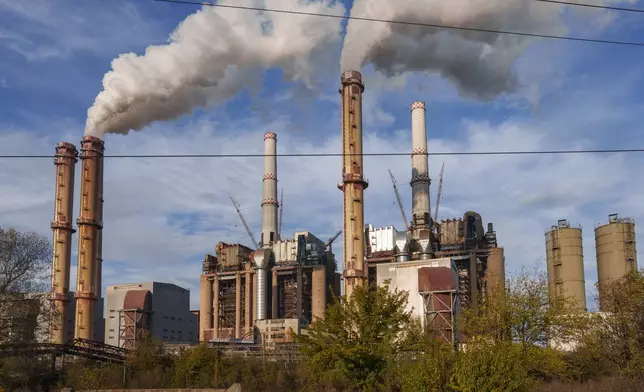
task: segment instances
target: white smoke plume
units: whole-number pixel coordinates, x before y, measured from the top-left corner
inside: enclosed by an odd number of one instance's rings
[[[167,45],[148,46],[144,55],[123,54],[112,61],[112,70],[103,77],[103,89],[88,112],[85,134],[102,138],[105,132],[126,134],[133,130],[139,130],[153,122],[173,119],[190,112],[195,108],[222,103],[248,86],[250,79],[256,80],[258,72],[279,66],[287,79],[302,82],[310,87],[315,77],[315,58],[323,51],[340,42],[341,27],[339,19],[231,9],[206,6],[185,19],[172,34]],[[345,14],[344,6],[331,0],[242,0],[219,1],[219,3],[255,7],[291,10],[339,15]]]
[[[341,70],[356,69],[371,63],[377,71],[390,76],[410,71],[425,71],[434,72],[454,83],[462,95],[484,100],[491,99],[503,93],[515,91],[519,84],[515,62],[535,39],[512,35],[423,27],[393,23],[382,23],[354,20],[349,20],[341,60]],[[450,26],[559,35],[568,33],[564,21],[564,6],[527,0],[355,0],[350,16]],[[596,4],[621,2],[619,0],[595,0],[587,2]],[[606,11],[589,11],[575,14],[596,15],[601,12],[606,17]],[[632,4],[638,0],[625,0]]]

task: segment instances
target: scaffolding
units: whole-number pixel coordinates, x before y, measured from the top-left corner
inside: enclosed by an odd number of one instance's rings
[[[145,334],[151,330],[151,311],[143,309],[121,309],[119,312],[119,324],[118,347],[130,350],[136,349],[139,343],[145,338]]]
[[[423,292],[418,293],[423,297],[423,303],[425,319],[425,330],[431,333],[437,339],[441,339],[455,346],[457,342],[456,335],[456,321],[455,317],[458,306],[459,296],[456,289],[446,290]]]

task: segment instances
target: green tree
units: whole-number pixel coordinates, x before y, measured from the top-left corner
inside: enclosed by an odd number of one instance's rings
[[[520,345],[509,342],[490,343],[485,341],[474,345],[468,346],[466,350],[458,353],[451,376],[450,387],[456,392],[520,392],[528,390],[531,386],[531,381],[526,368],[523,363],[523,351]]]
[[[371,291],[367,288],[357,287],[350,298],[337,301],[328,308],[324,318],[315,322],[308,331],[308,335],[298,337],[298,342],[302,343],[302,351],[306,359],[304,364],[309,375],[308,387],[323,385],[352,390],[371,391],[382,389],[390,360],[404,348],[404,331],[410,326],[411,314],[405,310],[408,294],[395,289],[391,291],[388,283]]]
[[[222,373],[224,370],[224,362],[219,351],[209,348],[206,344],[201,344],[196,347],[185,351],[178,357],[174,360],[174,378],[173,383],[175,387],[188,388],[200,388],[217,387],[222,386]]]
[[[46,295],[51,261],[51,246],[47,238],[34,232],[21,232],[12,228],[0,228],[0,342],[15,342],[35,339],[39,335],[45,337],[51,317]]]
[[[613,362],[619,369],[633,377],[644,379],[644,271],[631,273],[619,280],[613,282],[602,288],[602,296],[601,301],[604,312],[595,318],[597,323],[594,329],[601,346],[601,355]]]
[[[452,345],[446,342],[437,340],[422,329],[420,322],[416,319],[406,336],[403,352],[398,358],[393,358],[393,367],[396,373],[396,388],[390,388],[404,392],[424,391],[431,392],[441,392],[446,390],[455,353]]]

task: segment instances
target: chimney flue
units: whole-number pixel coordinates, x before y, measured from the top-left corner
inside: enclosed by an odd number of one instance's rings
[[[368,185],[363,175],[362,126],[362,95],[364,88],[360,72],[353,70],[348,70],[341,75],[342,119],[343,161],[342,181],[337,185],[343,192],[344,257],[343,270],[345,281],[345,296],[350,297],[355,287],[364,285],[366,281],[366,275],[364,263],[364,215],[363,194]]]
[[[91,340],[95,339],[95,320],[97,292],[101,292],[98,286],[98,273],[99,237],[102,226],[101,220],[101,192],[102,162],[104,150],[104,142],[95,136],[85,136],[81,142],[81,158],[82,162],[80,212],[77,222],[79,231],[78,240],[78,266],[76,300],[75,338],[79,338]]]
[[[277,192],[277,169],[276,146],[276,134],[272,132],[268,132],[264,134],[264,167],[263,186],[262,213],[262,225],[261,242],[260,246],[264,248],[271,246],[276,239],[277,233],[277,211],[278,207]]]
[[[64,344],[67,340],[65,328],[68,314],[71,256],[71,249],[72,235],[75,231],[72,224],[73,208],[73,198],[75,170],[78,154],[76,147],[72,143],[62,142],[57,145],[55,158],[56,172],[54,219],[51,225],[53,233],[53,248],[51,298],[52,308],[55,312],[50,331],[50,342],[54,344]]]
[[[431,181],[429,175],[427,150],[426,115],[425,103],[421,101],[416,101],[411,104],[412,138],[412,172],[411,181],[413,204],[412,203],[413,225],[414,229],[425,228],[429,228],[431,223],[430,212],[430,204],[429,187]]]

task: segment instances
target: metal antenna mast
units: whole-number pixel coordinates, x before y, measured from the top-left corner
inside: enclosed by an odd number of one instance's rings
[[[254,237],[249,227],[240,210],[239,205],[231,196],[230,198],[247,232],[251,240],[252,245],[257,249],[259,246]]]
[[[390,169],[389,172],[392,182],[395,193],[400,210],[405,226],[405,227],[408,232],[409,228],[409,225],[403,206],[397,187],[397,183],[395,178],[392,173]]]

